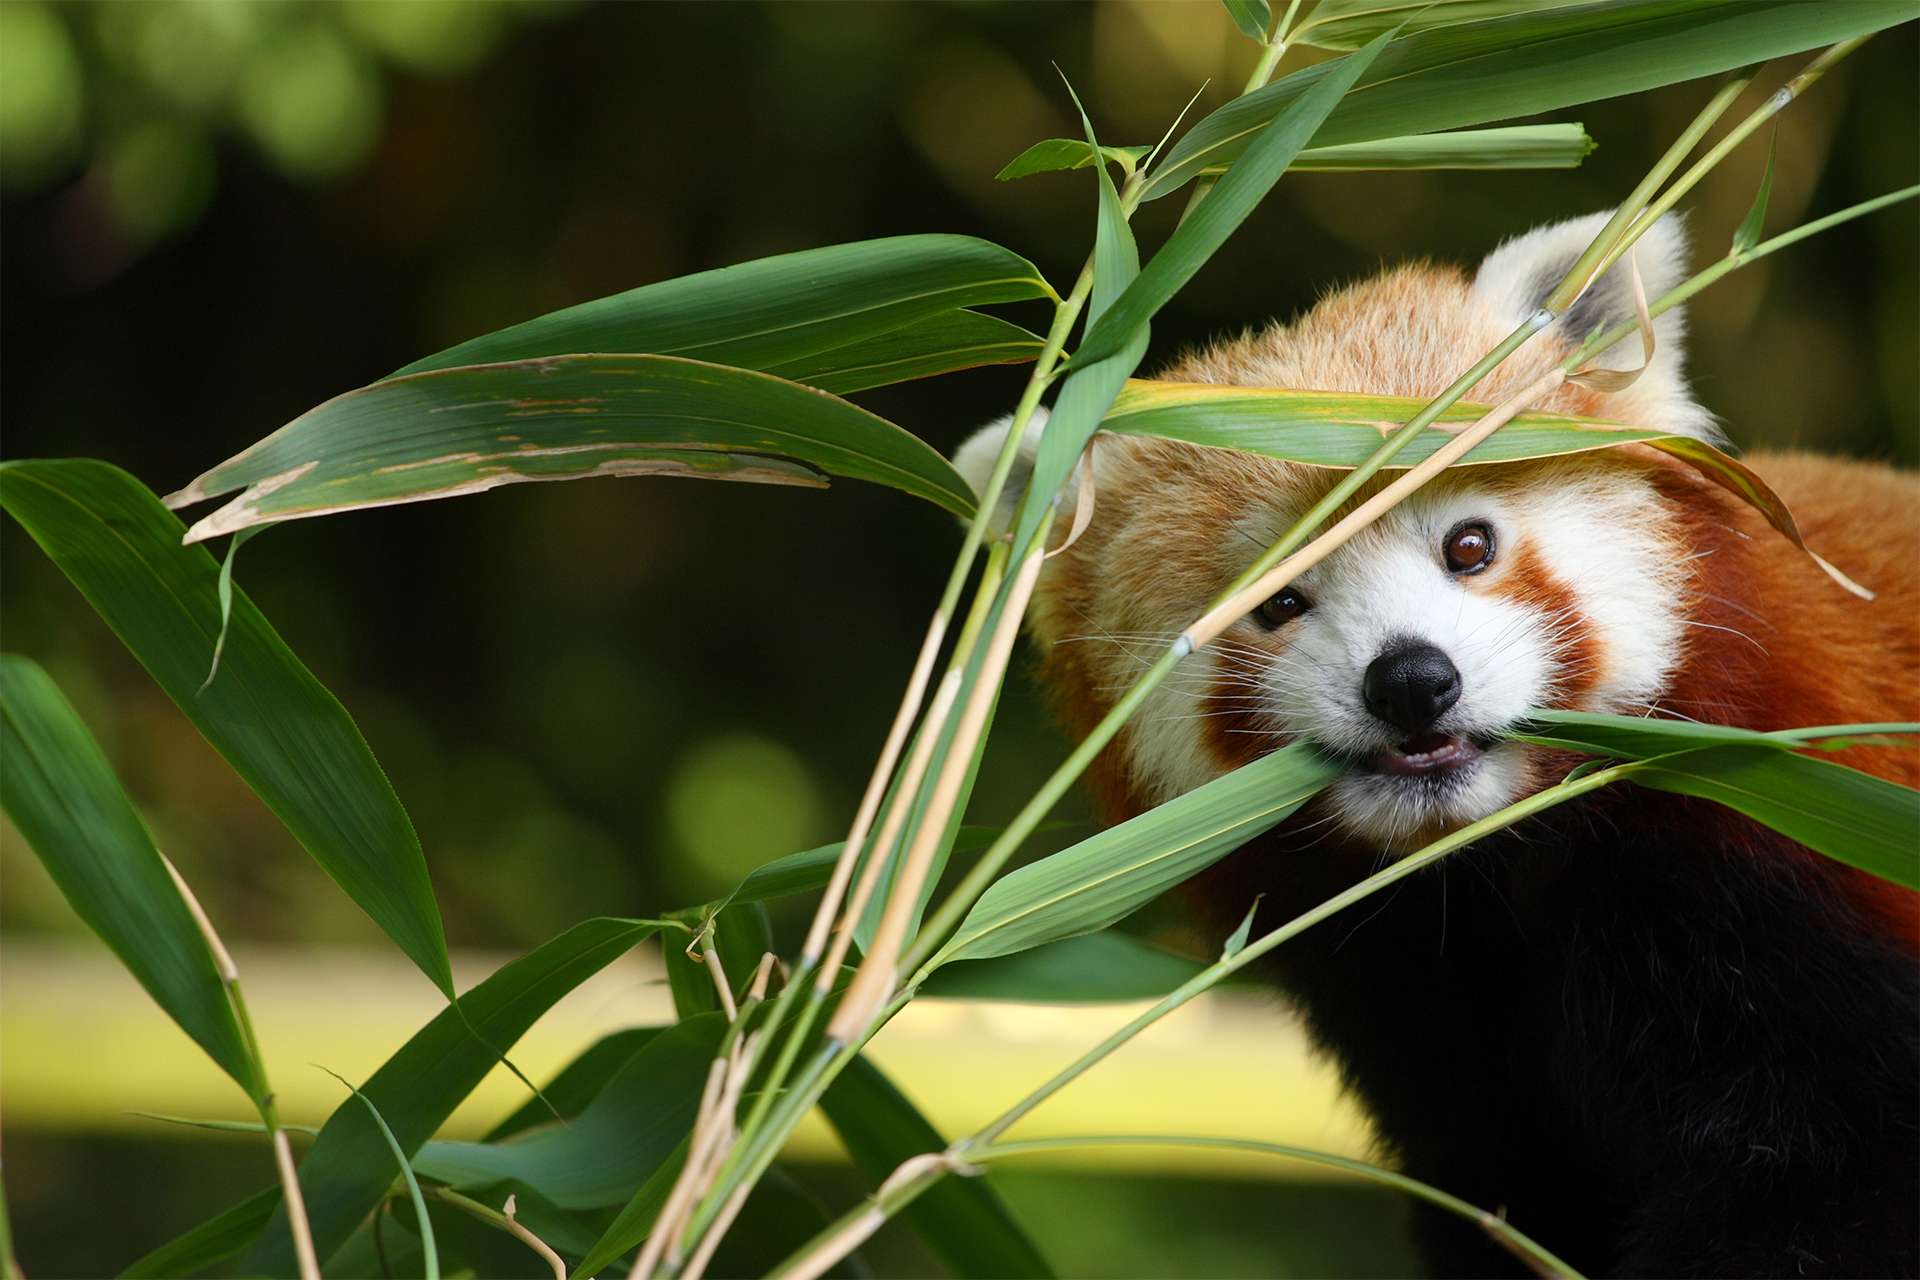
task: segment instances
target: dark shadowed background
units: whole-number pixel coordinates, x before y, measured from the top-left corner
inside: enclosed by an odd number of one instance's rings
[[[913,231],[977,234],[1025,254],[1064,287],[1090,244],[1093,182],[1086,172],[997,184],[994,171],[1034,140],[1075,132],[1059,64],[1109,142],[1152,141],[1204,80],[1200,113],[1238,89],[1254,52],[1213,2],[764,4],[215,3],[0,4],[0,449],[6,457],[89,455],[113,461],[165,493],[316,403],[460,339],[573,302],[774,252]],[[829,492],[637,479],[512,487],[489,495],[294,523],[248,545],[236,578],[361,724],[421,832],[453,946],[517,952],[590,913],[650,914],[704,898],[758,861],[836,838],[858,794],[958,536],[946,516],[903,495],[843,480]],[[1741,445],[1798,445],[1912,465],[1920,457],[1915,208],[1910,203],[1814,239],[1736,275],[1695,302],[1691,351],[1698,393]],[[1155,324],[1149,368],[1183,346],[1304,308],[1321,291],[1405,256],[1473,263],[1504,236],[1609,205],[1630,187],[1710,91],[1695,84],[1573,111],[1600,146],[1576,172],[1291,176]],[[233,942],[380,949],[385,944],[203,742],[26,538],[9,524],[0,543],[5,646],[41,659],[76,701],[160,837]],[[47,1114],[0,1095],[18,1251],[30,1275],[77,1275],[117,1266],[260,1182],[250,1149],[134,1128],[105,1095]],[[1369,1197],[1321,1213],[1316,1186],[1211,1182],[1029,1174],[1006,1185],[1023,1217],[1056,1222],[1062,1270],[1272,1275],[1385,1266],[1353,1236],[1387,1209]],[[1918,149],[1912,26],[1880,36],[1781,118],[1769,229],[1777,230],[1912,181]],[[974,425],[1010,407],[1024,373],[1003,367],[867,393],[859,400],[947,451]],[[1016,681],[1001,711],[971,820],[1004,819],[1064,750],[1030,685]],[[0,923],[11,946],[78,930],[57,893],[10,828],[0,846]],[[1752,198],[1766,153],[1758,138],[1688,200],[1697,266],[1720,255]],[[1168,231],[1180,200],[1151,205],[1135,223],[1148,250]],[[1173,1249],[1139,1205],[1180,1215],[1191,1241]]]

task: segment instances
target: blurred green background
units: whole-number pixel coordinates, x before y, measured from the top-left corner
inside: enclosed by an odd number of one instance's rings
[[[1254,53],[1214,2],[683,4],[165,0],[95,5],[0,1],[0,449],[7,457],[87,455],[113,460],[164,493],[319,401],[474,333],[637,284],[797,248],[919,230],[976,233],[1027,255],[1059,283],[1071,279],[1091,236],[1091,184],[1086,173],[995,183],[996,169],[1034,140],[1075,132],[1058,62],[1111,142],[1151,141],[1203,81],[1202,112],[1242,83]],[[607,479],[295,523],[247,546],[236,577],[361,724],[420,829],[453,946],[515,952],[594,912],[649,914],[704,899],[755,862],[837,838],[876,748],[957,536],[947,517],[902,495],[842,481],[830,492]],[[1698,393],[1742,445],[1799,445],[1912,465],[1920,456],[1915,210],[1911,203],[1834,231],[1737,275],[1694,304],[1691,350]],[[1303,308],[1325,289],[1409,255],[1470,262],[1530,224],[1600,209],[1627,190],[1707,95],[1699,83],[1571,111],[1600,144],[1581,170],[1540,174],[1292,175],[1156,323],[1149,366],[1186,345]],[[380,948],[382,940],[203,743],[26,538],[9,524],[0,545],[5,645],[41,659],[75,699],[161,838],[232,942],[251,947]],[[1368,1274],[1405,1264],[1373,1224],[1399,1207],[1368,1193],[1135,1172],[1007,1175],[1007,1194],[1068,1274]],[[129,1128],[113,1096],[55,1118],[20,1110],[0,1092],[7,1174],[22,1261],[30,1275],[84,1275],[114,1268],[261,1182],[256,1149]],[[1918,137],[1912,26],[1880,36],[1780,119],[1772,229],[1913,181]],[[944,449],[1013,401],[1022,371],[993,369],[868,393],[860,400]],[[971,820],[1003,819],[1064,749],[1024,678],[1004,702]],[[12,832],[0,840],[0,929],[9,945],[57,943],[78,926]],[[1765,155],[1760,142],[1713,175],[1689,201],[1698,265],[1719,255],[1751,199]],[[1168,231],[1179,200],[1149,206],[1136,223],[1148,248]],[[830,1199],[853,1194],[848,1175],[821,1168]],[[110,1233],[92,1227],[106,1202],[127,1206]]]

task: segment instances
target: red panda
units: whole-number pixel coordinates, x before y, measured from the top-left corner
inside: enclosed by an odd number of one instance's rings
[[[1920,1262],[1920,900],[1703,801],[1614,787],[1510,827],[1278,949],[1269,969],[1372,1117],[1383,1152],[1407,1172],[1508,1218],[1589,1275],[1916,1275]],[[1778,453],[1747,459],[1791,506],[1809,543],[1877,593],[1869,603],[1844,592],[1743,502],[1650,451],[1629,447],[1564,459],[1453,468],[1181,665],[1104,752],[1088,775],[1103,821],[1120,821],[1291,741],[1310,740],[1351,766],[1317,801],[1189,886],[1201,920],[1224,933],[1264,893],[1257,930],[1290,918],[1401,854],[1565,776],[1577,759],[1501,738],[1530,706],[1678,717],[1762,729],[1920,717],[1920,481],[1885,467]],[[1089,455],[1096,509],[1081,538],[1047,564],[1029,614],[1044,676],[1068,729],[1084,734],[1165,644],[1334,482],[1336,473],[1258,456],[1140,437],[1100,436]],[[1184,356],[1164,379],[1431,397],[1534,310],[1605,220],[1599,213],[1506,242],[1476,272],[1410,265],[1327,296],[1302,317]],[[1684,322],[1677,310],[1658,321],[1658,351],[1641,379],[1611,394],[1568,384],[1538,407],[1722,439],[1683,377]],[[1467,393],[1497,403],[1535,377],[1595,327],[1631,316],[1630,283],[1616,267],[1557,322]],[[1516,1264],[1469,1224],[1421,1209],[1414,1230],[1436,1275],[1506,1275]],[[1684,278],[1685,233],[1667,217],[1635,251],[1650,297]],[[1859,746],[1839,759],[1905,785],[1920,784],[1920,752]],[[955,461],[978,488],[1009,429],[1002,421],[969,440]]]

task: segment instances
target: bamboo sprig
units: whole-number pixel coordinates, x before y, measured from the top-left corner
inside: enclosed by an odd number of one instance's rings
[[[1241,614],[1227,614],[1221,601],[1173,643],[1046,783],[992,847],[979,860],[900,957],[899,965],[866,965],[859,1000],[850,1014],[845,1007],[834,1020],[829,1042],[819,1050],[781,1106],[769,1113],[766,1101],[776,1090],[768,1088],[754,1114],[763,1126],[758,1129],[750,1122],[746,1132],[748,1147],[737,1146],[729,1156],[718,1186],[696,1213],[691,1229],[696,1234],[713,1221],[738,1194],[740,1185],[749,1185],[771,1158],[780,1136],[794,1124],[849,1058],[853,1050],[884,1021],[891,1009],[898,1008],[917,986],[920,974],[877,1016],[869,1016],[873,1007],[897,984],[899,971],[910,971],[923,962],[997,874],[1013,851],[1026,837],[1138,706],[1177,664],[1195,649],[1213,638]],[[1365,464],[1349,473],[1335,489],[1246,571],[1222,595],[1246,602],[1241,615],[1264,597],[1253,590],[1280,576],[1274,572],[1350,497],[1426,427],[1514,351],[1564,312],[1564,306],[1555,307],[1548,301],[1418,415],[1387,440]],[[1342,540],[1376,517],[1486,435],[1497,429],[1531,398],[1546,394],[1572,369],[1571,365],[1564,369],[1551,369],[1521,394],[1483,420],[1476,435],[1471,427],[1466,439],[1438,466],[1415,470],[1390,489],[1385,501],[1373,503],[1365,520],[1343,523]],[[1723,86],[1634,192],[1640,200],[1677,167],[1750,78],[1742,73]],[[1036,368],[1005,440],[988,487],[990,493],[982,495],[982,509],[969,530],[969,536],[982,527],[997,498],[1025,435],[1026,425],[1037,402],[1040,369]],[[1648,217],[1629,224],[1622,234],[1618,225],[1625,217],[1620,211],[1578,265],[1586,277],[1573,283],[1567,304],[1618,255],[1625,253],[1668,204]],[[1058,323],[1070,300],[1084,301],[1092,278],[1090,262],[1069,298],[1056,313],[1056,323],[1049,335],[1049,352],[1054,366],[1048,377],[1057,371],[1059,350],[1050,340],[1064,337],[1067,327]],[[1682,180],[1690,185],[1737,144],[1737,138],[1718,147]],[[1802,87],[1859,42],[1829,51],[1826,61],[1808,69],[1797,82]],[[900,894],[904,877],[897,879],[890,897],[889,913],[918,897],[917,871],[912,895]],[[797,1029],[781,1053],[780,1075],[796,1059],[801,1029]],[[825,993],[817,984],[803,1016],[803,1024],[809,1024]],[[1130,175],[1127,194],[1136,198],[1122,203],[1128,215],[1137,201],[1139,174]],[[917,787],[895,786],[894,803],[905,804]],[[972,745],[955,742],[949,760],[965,760]],[[924,811],[921,816],[924,827],[934,829],[944,825],[944,812],[938,821]],[[725,1177],[737,1163],[744,1166],[746,1182]],[[882,840],[871,855],[876,861],[887,855],[889,844]],[[1024,502],[1053,501],[1053,496],[1028,493]],[[929,716],[921,731],[931,734],[933,725],[945,717]],[[1291,571],[1297,573],[1307,561],[1296,558]],[[957,652],[950,669],[960,669],[963,660]],[[850,843],[843,860],[859,856]],[[1339,544],[1336,540],[1318,551],[1322,556]],[[1589,255],[1600,254],[1601,266],[1596,270]],[[1774,107],[1775,112],[1794,96],[1789,94]],[[965,572],[958,564],[952,586]],[[851,928],[854,916],[849,912],[844,927]],[[1555,297],[1570,287],[1564,280]],[[1612,244],[1606,244],[1607,233],[1612,233]],[[1622,207],[1630,212],[1634,200]],[[835,877],[844,889],[845,878]],[[823,971],[822,980],[832,980]]]
[[[1152,1024],[1292,938],[1342,910],[1418,872],[1487,835],[1541,811],[1623,779],[1649,762],[1634,761],[1596,770],[1535,793],[1430,844],[1346,889],[1206,968],[1113,1033],[979,1131],[948,1146],[943,1162],[926,1165],[903,1164],[870,1200],[850,1211],[771,1275],[791,1280],[820,1275],[892,1215],[954,1168],[972,1163],[976,1151],[990,1150],[1006,1130]]]
[[[282,1125],[246,1001],[242,991],[237,967],[205,910],[171,859],[161,852],[160,858],[208,947],[226,995],[236,1017],[249,1061],[258,1077],[256,1106],[270,1139],[301,1280],[319,1280],[320,1272],[303,1195],[288,1136]]]
[[[1736,148],[1757,130],[1784,110],[1828,71],[1864,44],[1871,36],[1859,36],[1829,47],[1767,98],[1765,102],[1737,124],[1664,192],[1639,214],[1619,244],[1610,249],[1598,268],[1601,273],[1626,252],[1627,248]]]

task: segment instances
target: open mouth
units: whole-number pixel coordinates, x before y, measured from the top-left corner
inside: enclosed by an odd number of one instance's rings
[[[1372,757],[1370,764],[1378,773],[1417,777],[1441,777],[1470,766],[1482,756],[1482,749],[1464,737],[1430,731],[1383,750]]]

